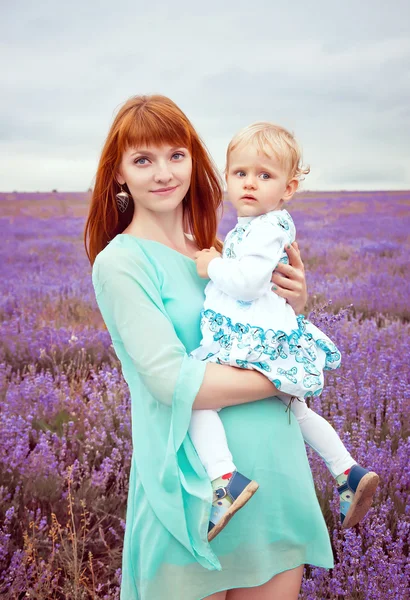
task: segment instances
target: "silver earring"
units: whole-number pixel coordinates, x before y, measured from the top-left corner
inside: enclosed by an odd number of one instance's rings
[[[128,193],[123,190],[122,186],[120,186],[121,188],[121,192],[117,193],[116,196],[116,200],[117,206],[120,212],[124,213],[127,209],[129,204],[130,196]]]

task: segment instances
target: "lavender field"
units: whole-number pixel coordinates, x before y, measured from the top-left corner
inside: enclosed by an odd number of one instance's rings
[[[5,600],[17,599],[118,600],[121,575],[121,553],[131,451],[129,394],[94,299],[90,268],[84,252],[82,237],[88,199],[87,194],[9,194],[0,194],[1,233],[0,360],[0,597]],[[294,217],[308,281],[310,318],[332,337],[344,354],[341,369],[328,373],[324,393],[311,406],[333,423],[351,452],[362,465],[376,469],[382,480],[372,509],[360,527],[344,532],[340,530],[337,494],[329,473],[319,459],[308,450],[318,496],[331,535],[336,567],[331,571],[306,567],[300,600],[404,600],[410,598],[410,375],[410,304],[410,192],[349,193],[307,193],[299,195],[288,208]],[[222,238],[235,221],[228,203],[219,229]]]

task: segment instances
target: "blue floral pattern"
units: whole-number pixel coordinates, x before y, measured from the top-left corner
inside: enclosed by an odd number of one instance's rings
[[[336,369],[341,363],[341,353],[330,339],[302,315],[297,316],[298,329],[287,334],[282,331],[264,330],[260,327],[246,323],[233,323],[230,318],[208,309],[201,312],[201,329],[208,329],[212,332],[216,351],[208,354],[207,359],[212,359],[216,362],[249,369],[255,369],[262,372],[282,391],[296,396],[307,397],[319,395],[323,389],[323,369]],[[240,358],[232,358],[239,354]]]

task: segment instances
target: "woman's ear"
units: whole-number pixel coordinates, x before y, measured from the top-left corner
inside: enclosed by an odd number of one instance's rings
[[[120,172],[121,171],[118,171],[115,178],[116,180],[119,185],[123,185],[125,184],[125,180],[122,176]]]
[[[285,201],[289,201],[297,190],[299,185],[299,181],[296,179],[291,179],[288,183],[284,194],[282,199]]]

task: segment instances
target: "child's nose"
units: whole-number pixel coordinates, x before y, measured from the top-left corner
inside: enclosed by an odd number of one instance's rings
[[[244,183],[244,187],[247,188],[253,188],[253,190],[256,186],[254,177],[250,175],[249,175],[245,178]]]

